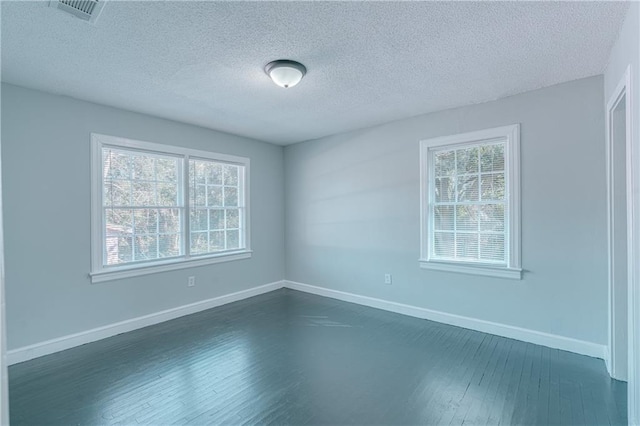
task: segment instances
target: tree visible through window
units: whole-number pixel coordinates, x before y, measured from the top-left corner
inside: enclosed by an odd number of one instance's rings
[[[421,141],[421,191],[422,199],[421,222],[421,256],[420,263],[422,268],[483,274],[511,278],[520,278],[520,272],[519,135],[519,125],[514,125],[457,135],[442,137]]]
[[[139,264],[143,266],[159,262],[181,261],[247,250],[245,182],[249,159],[104,136],[94,135],[94,163],[98,176],[93,188],[94,206],[99,209],[99,215],[93,218],[93,251],[94,273],[117,269],[124,266]]]
[[[455,149],[444,149],[434,152],[434,192],[430,212],[433,218],[433,228],[432,251],[434,259],[476,261],[505,264],[505,212],[508,208],[505,195],[504,143],[493,143]]]
[[[107,147],[103,149],[103,198],[105,225],[106,265],[110,265],[178,256],[182,253],[180,227],[184,206],[179,198],[181,160],[175,157],[146,154]]]
[[[197,254],[236,249],[240,248],[241,234],[240,226],[242,211],[239,202],[240,189],[239,184],[239,166],[202,160],[189,160],[189,180],[191,207],[190,212],[191,216],[190,245],[192,254]]]

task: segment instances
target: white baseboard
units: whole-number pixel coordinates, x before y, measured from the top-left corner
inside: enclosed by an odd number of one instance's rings
[[[604,359],[606,352],[606,346],[562,336],[491,322],[437,311],[360,295],[325,288],[291,281],[284,280],[284,287],[331,298],[415,317],[425,319],[500,336],[593,357]]]
[[[603,361],[604,359],[606,369],[609,375],[609,376],[613,377],[612,370],[610,354],[609,346],[605,346],[604,348]]]
[[[283,287],[379,309],[505,337],[589,356],[606,360],[606,346],[580,340],[472,318],[384,300],[291,281],[284,280],[221,296],[104,326],[31,345],[7,351],[7,363],[11,365],[134,330],[237,301],[279,289]]]
[[[272,283],[193,303],[108,325],[19,348],[7,351],[7,363],[11,365],[74,347],[145,327],[226,304],[255,296],[282,288],[284,284],[282,280]]]

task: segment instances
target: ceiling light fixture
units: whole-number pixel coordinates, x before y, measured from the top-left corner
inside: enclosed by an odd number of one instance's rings
[[[281,87],[288,88],[292,87],[298,84],[306,73],[306,67],[302,64],[298,62],[289,60],[278,60],[268,63],[265,67],[265,71],[273,81],[276,84]]]

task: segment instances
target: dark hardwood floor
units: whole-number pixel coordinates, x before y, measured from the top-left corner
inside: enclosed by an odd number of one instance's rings
[[[626,424],[626,384],[609,378],[602,360],[293,291],[284,289],[12,366],[9,370],[11,425],[61,424],[65,425],[124,424],[444,424],[538,424]]]

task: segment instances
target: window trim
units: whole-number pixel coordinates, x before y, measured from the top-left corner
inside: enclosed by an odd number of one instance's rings
[[[514,279],[520,280],[522,276],[521,261],[521,213],[520,192],[521,188],[520,177],[520,124],[510,125],[471,132],[428,139],[420,141],[420,254],[419,264],[421,268],[435,270]],[[443,147],[457,147],[485,143],[496,139],[505,140],[505,165],[506,189],[508,196],[508,250],[506,266],[498,266],[488,263],[476,262],[449,261],[430,258],[430,231],[431,221],[429,216],[430,206],[430,195],[432,187],[431,176],[431,152]]]
[[[95,133],[91,133],[91,270],[90,275],[92,283],[96,283],[192,267],[202,266],[216,263],[246,259],[252,257],[250,230],[250,158],[155,143]],[[103,224],[102,187],[103,183],[102,168],[102,146],[112,146],[116,148],[134,150],[155,154],[180,156],[183,162],[182,173],[182,187],[178,190],[184,192],[184,210],[182,231],[184,255],[177,257],[141,263],[134,263],[107,267],[103,266]],[[245,248],[210,254],[198,255],[187,255],[190,204],[189,195],[186,184],[189,180],[188,171],[189,158],[209,160],[240,165],[244,167],[243,183],[244,181],[243,196]]]

